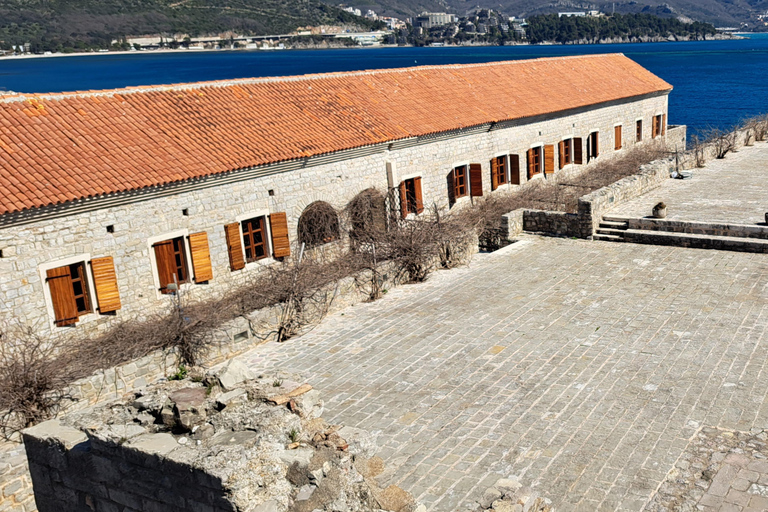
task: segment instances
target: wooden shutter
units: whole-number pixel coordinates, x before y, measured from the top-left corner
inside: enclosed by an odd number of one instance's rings
[[[599,155],[599,133],[597,132],[593,132],[593,154],[596,159]]]
[[[207,232],[194,233],[189,235],[190,250],[195,282],[198,283],[210,281],[213,277]]]
[[[446,177],[446,182],[448,194],[449,204],[451,206],[456,203],[455,183],[454,170],[451,170]]]
[[[663,114],[661,120],[661,134],[663,137],[666,133],[666,119],[667,115],[665,114]]]
[[[564,149],[565,144],[563,140],[558,143],[558,167],[559,169],[563,169],[565,165],[565,147]]]
[[[121,306],[113,258],[109,257],[95,258],[91,260],[91,267],[100,314],[119,310]]]
[[[510,170],[511,184],[518,185],[520,184],[520,160],[519,155],[515,154],[511,154],[509,157],[510,165]]]
[[[494,191],[499,187],[498,178],[498,162],[496,158],[492,158],[490,162],[491,172],[492,191]]]
[[[69,265],[47,270],[46,275],[52,302],[55,316],[55,324],[58,326],[65,326],[75,324],[78,320],[78,315]]]
[[[175,256],[172,240],[168,240],[154,244],[155,257],[161,293],[171,293],[167,289],[167,285],[175,282],[174,277],[177,271],[175,263]],[[178,280],[178,275],[175,279]]]
[[[527,165],[528,179],[531,179],[535,173],[534,166],[534,149],[532,148],[527,151]]]
[[[658,130],[659,120],[659,116],[655,116],[653,117],[652,130],[652,138],[656,138],[658,136],[659,128]]]
[[[290,256],[290,244],[287,220],[287,214],[284,212],[277,212],[269,215],[273,255],[276,258],[281,258]]]
[[[243,253],[242,244],[240,233],[240,222],[224,225],[231,271],[242,270],[245,266],[245,261]]]
[[[615,127],[615,150],[620,150],[622,147],[622,125],[621,127],[620,125]]]
[[[554,145],[544,145],[544,170],[545,174],[552,174],[555,172],[554,161],[555,148]]]
[[[421,214],[424,210],[422,191],[422,177],[417,177],[413,178],[414,184],[414,188],[416,208],[416,213]]]
[[[482,185],[483,187],[482,175],[482,171],[481,164],[470,164],[469,169],[470,195],[474,197],[482,196],[483,194]]]
[[[406,185],[404,180],[399,186],[400,200],[401,216],[404,220],[410,212],[408,211],[407,196]]]
[[[579,138],[573,138],[573,160],[574,164],[583,164],[583,140],[580,136]]]

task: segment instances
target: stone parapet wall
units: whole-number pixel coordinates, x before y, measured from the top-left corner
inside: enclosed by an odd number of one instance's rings
[[[555,234],[563,236],[578,236],[579,230],[579,218],[577,214],[572,214],[563,212],[525,209],[524,212],[524,231],[532,233],[536,233]]]

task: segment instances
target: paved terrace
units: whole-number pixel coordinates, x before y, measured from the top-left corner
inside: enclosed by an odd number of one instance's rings
[[[766,164],[768,160],[768,143],[758,142],[754,146],[741,148],[735,153],[729,153],[725,159],[708,161],[704,169],[693,169],[693,178],[682,180],[668,180],[658,189],[624,204],[610,211],[610,216],[639,217],[650,216],[652,207],[661,200],[667,204],[667,219],[675,221],[691,221],[745,224],[765,224],[765,214],[768,210],[768,186],[766,186]]]
[[[469,268],[439,272],[425,284],[397,288],[375,303],[358,305],[333,315],[308,334],[281,344],[269,343],[245,355],[256,370],[272,366],[302,373],[324,394],[327,420],[380,432],[381,455],[391,469],[380,478],[383,484],[395,483],[414,493],[432,511],[450,512],[471,509],[484,490],[502,476],[515,475],[554,501],[560,511],[641,510],[701,427],[713,426],[746,431],[753,427],[768,427],[766,362],[768,358],[768,259],[767,255],[532,237],[491,255],[478,255]],[[733,156],[746,159],[748,151]]]

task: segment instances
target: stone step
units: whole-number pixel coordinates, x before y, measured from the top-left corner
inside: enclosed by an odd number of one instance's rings
[[[598,234],[602,234],[622,237],[626,230],[627,229],[623,229],[605,228],[601,227],[596,230],[597,235]]]
[[[604,228],[608,228],[619,229],[623,230],[628,228],[628,222],[622,222],[610,221],[602,220],[599,225],[599,227]]]
[[[610,234],[605,234],[598,231],[593,237],[594,240],[606,241],[619,242],[623,242],[624,240],[623,236],[619,236]]]
[[[768,253],[768,240],[742,237],[723,236],[644,230],[629,229],[624,232],[624,241],[634,243],[708,249],[758,253]]]
[[[642,218],[633,218],[613,216],[604,216],[600,226],[607,222],[616,223],[626,223],[631,229],[658,232],[665,232],[703,236],[709,236],[762,239],[768,239],[768,226],[753,224],[742,224],[715,222],[671,220],[646,217]]]

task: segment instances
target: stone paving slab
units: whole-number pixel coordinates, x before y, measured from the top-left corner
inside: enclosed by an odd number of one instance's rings
[[[737,153],[730,153],[722,160],[710,160],[703,169],[692,169],[693,178],[683,180],[667,179],[661,187],[645,195],[627,202],[611,210],[608,214],[631,217],[641,217],[650,216],[652,207],[660,201],[667,203],[667,219],[678,221],[696,221],[723,222],[739,224],[765,224],[765,214],[768,210],[768,187],[766,183],[765,165],[768,160],[768,142],[758,142],[753,146],[740,148]]]
[[[478,255],[470,267],[440,272],[424,284],[399,287],[375,303],[362,304],[334,314],[309,333],[281,344],[270,343],[250,351],[245,358],[256,371],[273,367],[300,372],[326,397],[326,419],[380,432],[381,455],[391,470],[380,476],[381,484],[398,483],[435,512],[467,511],[500,476],[514,475],[554,502],[558,511],[641,511],[702,425],[745,431],[768,427],[766,363],[768,352],[768,259],[766,255],[548,238],[526,237],[526,241],[488,255]]]

